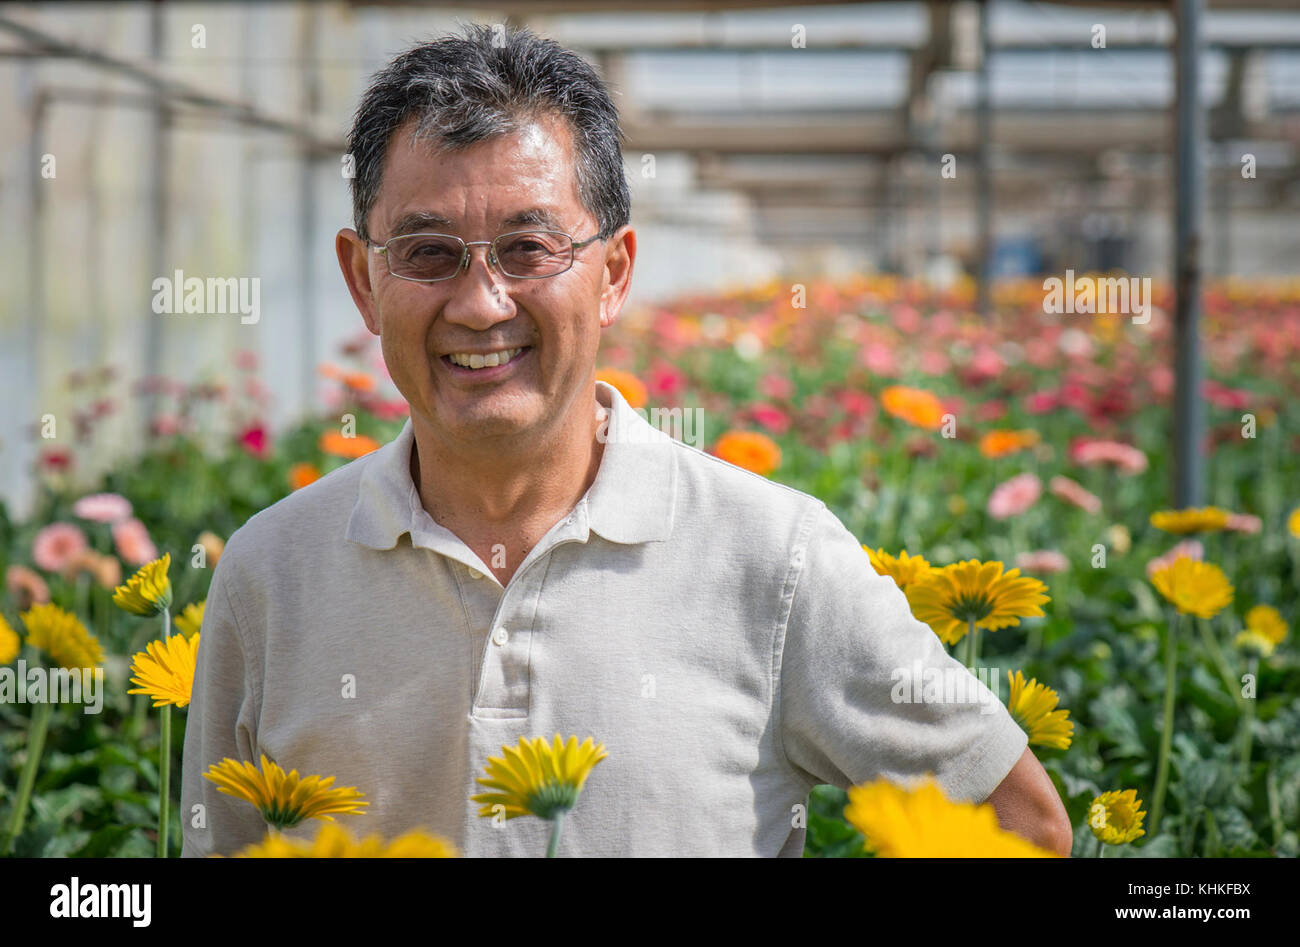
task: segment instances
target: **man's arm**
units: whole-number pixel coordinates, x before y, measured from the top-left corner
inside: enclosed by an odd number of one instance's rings
[[[1039,846],[1069,858],[1073,843],[1073,831],[1067,812],[1049,776],[1030,749],[1026,748],[1023,754],[1013,768],[986,800],[995,810],[1000,826]]]

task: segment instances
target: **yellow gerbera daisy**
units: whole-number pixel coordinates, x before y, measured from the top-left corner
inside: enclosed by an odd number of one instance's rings
[[[295,769],[287,773],[263,753],[261,757],[261,772],[251,763],[227,758],[211,766],[205,777],[217,784],[220,792],[248,801],[258,809],[267,823],[279,829],[293,827],[309,817],[334,821],[330,813],[355,813],[369,802],[360,801],[363,795],[354,787],[330,788],[335,778],[314,775],[302,778]]]
[[[200,639],[198,634],[189,637],[179,634],[170,636],[165,640],[154,640],[147,645],[147,651],[135,654],[133,658],[131,682],[140,686],[127,691],[128,694],[145,694],[154,699],[153,707],[173,704],[178,707],[185,707],[190,703],[197,651]]]
[[[882,779],[866,785],[849,787],[844,817],[866,837],[868,847],[880,857],[907,858],[942,857],[1058,857],[999,826],[992,805],[950,801],[931,776],[915,789],[907,790]]]
[[[1234,646],[1247,655],[1261,658],[1271,656],[1276,646],[1273,640],[1259,631],[1248,628],[1239,632],[1234,639]]]
[[[862,548],[868,553],[871,564],[878,574],[888,576],[894,580],[900,589],[906,589],[908,585],[930,572],[932,567],[928,561],[921,556],[909,556],[905,549],[896,557],[882,550],[873,550],[864,544]]]
[[[1267,605],[1262,604],[1252,607],[1245,615],[1245,625],[1248,630],[1254,631],[1269,639],[1275,645],[1280,644],[1287,636],[1289,629],[1287,624],[1277,609]]]
[[[1231,513],[1218,507],[1209,507],[1159,511],[1150,515],[1150,525],[1167,532],[1177,534],[1185,534],[1197,532],[1220,530],[1226,527]]]
[[[590,736],[580,746],[575,735],[563,744],[557,732],[550,746],[543,737],[522,738],[516,746],[503,746],[504,759],[489,757],[486,769],[489,776],[476,778],[476,782],[495,791],[473,795],[471,801],[481,803],[480,816],[494,816],[494,806],[503,805],[505,819],[532,814],[544,819],[552,819],[558,814],[574,807],[587,777],[594,766],[608,755],[602,744],[595,744]]]
[[[1136,790],[1131,789],[1122,791],[1109,791],[1095,798],[1090,807],[1088,821],[1093,834],[1104,843],[1115,845],[1131,842],[1145,834],[1141,826],[1145,813],[1141,809],[1142,801],[1136,797]]]
[[[17,633],[8,623],[2,615],[0,615],[0,665],[6,665],[15,659],[21,651],[21,641]]]
[[[1020,576],[1019,569],[1012,569],[1004,573],[1002,561],[982,562],[973,559],[931,570],[904,589],[914,615],[928,624],[945,643],[952,645],[964,638],[973,619],[977,628],[992,630],[1018,625],[1020,618],[1044,615],[1040,606],[1051,600],[1046,594],[1046,585],[1038,579]]]
[[[173,620],[175,627],[186,637],[194,636],[200,631],[205,609],[206,600],[195,603],[188,604]]]
[[[102,665],[104,661],[103,651],[96,637],[90,633],[75,615],[56,605],[47,603],[36,605],[20,615],[28,631],[27,640],[29,644],[43,651],[60,666],[67,669],[92,668]]]
[[[170,563],[170,553],[165,553],[162,557],[144,565],[125,584],[116,588],[113,598],[114,604],[126,611],[142,616],[155,616],[171,606],[172,598],[172,587],[167,574]]]
[[[1174,562],[1151,573],[1151,582],[1164,597],[1181,613],[1196,615],[1203,618],[1211,618],[1233,601],[1234,591],[1225,574],[1217,565],[1192,559],[1186,556],[1179,556]]]
[[[338,823],[325,824],[312,842],[305,842],[271,834],[262,842],[248,846],[233,856],[251,858],[448,858],[457,856],[457,849],[448,841],[418,829],[407,832],[387,843],[378,835],[371,835],[354,841],[348,830]]]
[[[1295,537],[1300,538],[1300,507],[1298,507],[1289,514],[1287,523],[1289,532]]]
[[[1059,699],[1057,694],[1050,688],[1031,678],[1027,684],[1021,671],[1017,670],[1013,675],[1008,671],[1010,690],[1008,705],[1011,715],[1018,725],[1027,732],[1030,744],[1065,750],[1071,745],[1074,724],[1068,718],[1069,710],[1056,710]]]

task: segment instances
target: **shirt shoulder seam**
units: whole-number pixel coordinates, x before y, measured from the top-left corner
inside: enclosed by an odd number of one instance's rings
[[[675,438],[670,438],[672,445],[678,449],[688,451],[704,460],[744,474],[767,487],[774,487],[787,492],[802,500],[812,499],[821,505],[821,501],[809,494],[788,485],[773,480],[768,477],[732,463],[689,444]]]

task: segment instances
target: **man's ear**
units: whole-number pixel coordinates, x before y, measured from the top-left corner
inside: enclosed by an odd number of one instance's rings
[[[369,331],[376,335],[380,335],[380,323],[378,311],[374,298],[369,266],[370,249],[356,231],[350,228],[344,228],[336,235],[336,251],[341,269],[351,295]]]
[[[628,225],[613,235],[607,245],[600,303],[600,326],[605,329],[614,323],[629,293],[636,252],[636,232]]]

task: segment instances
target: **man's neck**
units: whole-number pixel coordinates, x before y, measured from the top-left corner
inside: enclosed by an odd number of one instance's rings
[[[460,537],[505,582],[536,542],[578,504],[596,478],[605,447],[596,432],[610,411],[593,398],[591,414],[575,419],[550,442],[504,455],[497,451],[446,443],[428,425],[412,419],[415,438],[411,456],[411,474],[424,508],[435,521]],[[497,568],[489,557],[499,545],[510,568]]]

